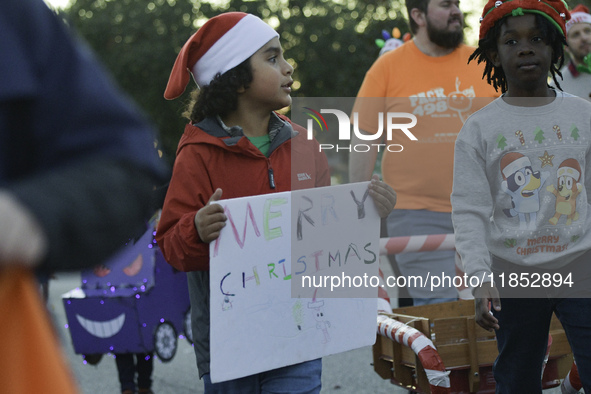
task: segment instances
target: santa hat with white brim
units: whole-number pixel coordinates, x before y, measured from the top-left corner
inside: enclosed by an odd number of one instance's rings
[[[571,12],[571,18],[566,24],[566,29],[567,33],[574,24],[581,23],[586,23],[591,24],[591,15],[588,8],[580,4],[573,8]]]
[[[251,14],[239,12],[228,12],[209,19],[183,46],[174,64],[164,95],[165,99],[173,99],[181,95],[189,82],[191,73],[198,85],[202,87],[209,85],[216,75],[225,73],[249,58],[272,39],[279,36],[277,32],[259,18]]]
[[[511,152],[502,157],[500,165],[501,167],[501,172],[503,176],[503,179],[507,179],[511,175],[523,168],[527,167],[531,167],[531,162],[529,158],[517,152]]]
[[[559,178],[563,176],[568,176],[574,178],[577,183],[580,179],[581,173],[581,169],[579,164],[576,160],[571,158],[563,161],[559,166],[557,171],[557,175]]]

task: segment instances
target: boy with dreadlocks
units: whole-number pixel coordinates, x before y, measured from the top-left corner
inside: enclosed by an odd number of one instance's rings
[[[550,72],[557,86],[565,41],[565,23],[570,14],[561,0],[490,0],[485,6],[481,20],[479,46],[470,59],[486,65],[484,75],[489,83],[504,94],[470,117],[460,132],[455,145],[454,179],[451,199],[456,246],[469,277],[480,283],[474,290],[476,322],[487,330],[496,330],[499,355],[493,367],[497,393],[541,393],[541,378],[551,316],[555,311],[569,339],[585,390],[591,392],[591,304],[589,290],[591,283],[591,211],[589,207],[591,177],[591,103],[548,86],[547,77]]]

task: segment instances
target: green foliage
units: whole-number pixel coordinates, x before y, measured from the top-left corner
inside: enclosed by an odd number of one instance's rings
[[[390,31],[397,26],[403,34],[409,30],[401,13],[401,5],[380,0],[375,1],[363,0],[257,0],[253,1],[233,0],[212,3],[187,0],[78,0],[62,13],[62,17],[87,41],[123,89],[143,108],[160,130],[162,149],[170,161],[174,158],[176,146],[187,121],[180,116],[188,100],[188,92],[172,102],[163,99],[163,93],[177,54],[184,43],[207,19],[226,11],[244,11],[260,16],[280,33],[286,57],[295,68],[293,97],[350,97],[355,96],[366,72],[378,55],[379,49],[375,44],[376,38],[380,38],[382,29]],[[194,89],[191,84],[187,91]]]
[[[182,44],[192,33],[193,5],[186,1],[180,2],[161,0],[149,2],[142,0],[118,0],[114,1],[96,0],[77,0],[65,13],[65,19],[89,44],[120,85],[143,109],[158,127],[161,135],[161,148],[169,159],[173,158],[185,122],[181,119],[179,102],[169,102],[162,97],[176,55]]]
[[[161,135],[160,147],[170,161],[174,158],[177,144],[186,122],[181,115],[188,100],[188,93],[173,101],[164,100],[163,93],[175,58],[185,41],[209,18],[225,11],[238,11],[249,12],[261,17],[280,32],[287,59],[295,68],[293,97],[350,97],[355,96],[366,72],[378,55],[379,50],[374,41],[381,36],[381,30],[391,31],[397,26],[403,34],[409,30],[403,16],[404,0],[216,0],[212,2],[192,0],[76,0],[71,6],[60,14],[92,47],[120,85],[144,110],[158,127]]]
[[[504,240],[504,246],[507,248],[511,248],[515,247],[517,243],[516,239],[508,238]]]

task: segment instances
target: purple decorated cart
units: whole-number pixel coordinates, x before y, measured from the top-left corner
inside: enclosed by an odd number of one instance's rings
[[[176,270],[165,261],[154,239],[155,229],[159,216],[155,216],[150,222],[147,231],[139,238],[130,242],[105,264],[81,273],[82,283],[81,287],[70,291],[62,296],[75,353],[84,355],[89,362],[100,360],[100,355],[107,353],[144,353],[153,352],[164,362],[170,361],[176,353],[178,338],[186,337],[192,343],[190,316],[190,308],[186,274]]]

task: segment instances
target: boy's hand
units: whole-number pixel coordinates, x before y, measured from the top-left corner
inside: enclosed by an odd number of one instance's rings
[[[382,181],[380,181],[378,176],[374,174],[369,185],[370,195],[372,198],[378,211],[380,217],[383,218],[387,217],[393,209],[396,203],[396,194],[394,190],[387,184]]]
[[[498,320],[493,316],[489,309],[489,302],[496,311],[501,311],[501,304],[497,288],[493,286],[491,282],[486,282],[474,290],[475,304],[475,320],[480,326],[489,331],[498,330],[499,328]]]
[[[194,218],[194,223],[200,238],[204,243],[209,243],[218,238],[223,227],[225,227],[227,218],[221,205],[213,202],[220,200],[222,193],[222,189],[217,188],[206,205],[202,208],[198,210]]]

